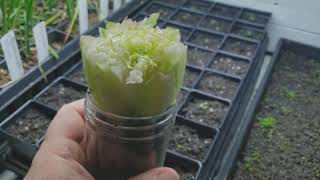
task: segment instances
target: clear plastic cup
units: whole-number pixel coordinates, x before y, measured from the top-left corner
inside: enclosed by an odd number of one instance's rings
[[[102,179],[115,180],[127,180],[128,178],[156,167],[162,166],[164,161],[167,148],[171,132],[175,122],[176,110],[176,106],[174,105],[170,106],[166,112],[150,117],[126,117],[104,112],[99,109],[94,103],[89,93],[87,93],[85,103],[85,136],[83,142],[85,153],[88,161],[87,168],[92,175],[98,180]]]

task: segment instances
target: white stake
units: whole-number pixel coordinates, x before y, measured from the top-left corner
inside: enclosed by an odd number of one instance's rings
[[[13,81],[17,80],[23,77],[24,73],[23,67],[19,51],[17,43],[14,32],[11,30],[1,38],[1,44],[4,55],[10,76]]]
[[[87,0],[78,0],[79,14],[79,24],[80,34],[81,34],[85,33],[88,29],[89,25],[88,27],[88,15]]]
[[[49,55],[49,48],[48,39],[45,22],[39,22],[33,29],[33,34],[35,41],[37,52],[37,56],[39,64],[43,63],[45,60]]]
[[[122,1],[120,0],[113,0],[113,12],[118,10],[119,9],[120,9]]]
[[[109,9],[109,0],[100,0],[100,9],[99,20],[101,21],[107,18],[108,17]]]

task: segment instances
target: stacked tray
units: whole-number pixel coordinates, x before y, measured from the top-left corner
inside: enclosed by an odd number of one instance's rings
[[[237,125],[233,118],[238,114],[239,106],[243,104],[243,98],[246,93],[251,93],[252,85],[261,65],[261,60],[266,48],[267,36],[265,29],[271,14],[254,10],[201,0],[190,0],[184,1],[174,0],[134,1],[118,14],[119,20],[127,16],[140,20],[154,12],[160,12],[159,27],[172,27],[180,29],[183,42],[188,45],[188,59],[184,83],[177,100],[179,106],[177,120],[169,146],[166,165],[175,168],[186,179],[208,179],[214,176],[219,162],[221,151],[227,142],[233,126]],[[2,161],[10,168],[22,175],[26,172],[31,160],[44,137],[46,129],[53,116],[62,105],[84,97],[86,89],[86,81],[84,77],[77,38],[73,44],[71,50],[59,64],[47,69],[47,80],[39,79],[28,86],[23,92],[19,93],[7,103],[0,111],[0,117],[3,121],[0,126],[4,139],[4,145],[2,149],[5,155]],[[19,148],[29,149],[20,153]],[[97,29],[90,34],[97,35]]]

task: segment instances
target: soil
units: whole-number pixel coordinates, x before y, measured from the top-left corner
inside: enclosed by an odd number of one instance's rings
[[[91,27],[94,26],[98,21],[99,23],[99,17],[96,11],[94,10],[89,10],[88,17],[89,26]]]
[[[265,24],[269,21],[268,20],[267,16],[260,14],[259,14],[252,12],[247,11],[243,13],[240,18],[241,19],[251,22],[261,24]]]
[[[209,12],[212,14],[221,16],[226,17],[232,17],[232,18],[236,17],[239,11],[239,9],[238,8],[230,7],[223,5],[217,5]]]
[[[160,18],[167,19],[172,15],[173,11],[173,10],[163,6],[152,4],[149,8],[144,11],[148,14],[156,13],[160,13]]]
[[[54,33],[50,33],[48,39],[49,39],[49,43],[52,48],[56,50],[59,50],[63,48],[64,44],[64,39],[65,37],[64,36],[66,35],[55,32],[52,32]],[[69,40],[71,39],[70,37]]]
[[[228,106],[224,104],[219,101],[213,100],[207,100],[202,98],[198,98],[192,97],[189,102],[185,105],[179,113],[188,119],[213,127],[219,128],[222,123],[223,119],[226,114],[228,110]]]
[[[181,105],[183,103],[187,96],[187,91],[186,91],[182,89],[181,89],[178,94],[177,99],[177,105]]]
[[[185,74],[183,84],[184,87],[192,88],[196,82],[198,78],[198,77],[200,74],[199,72],[191,70],[187,68],[186,67]]]
[[[50,45],[53,49],[57,50],[60,50],[64,45],[63,40],[57,39],[53,40],[51,43],[50,41]]]
[[[21,57],[23,61],[23,67],[25,70],[25,72],[27,72],[33,67],[38,64],[37,55],[37,51],[35,47],[31,47],[30,50],[30,54],[26,56],[27,55],[22,54],[22,57]]]
[[[239,84],[239,82],[234,81],[230,79],[211,73],[206,73],[201,79],[199,83],[197,88],[202,91],[218,96],[232,100],[235,96],[236,95]]]
[[[28,143],[34,144],[38,141],[44,136],[49,125],[51,121],[51,117],[50,117],[39,110],[35,108],[30,108],[32,109],[29,109],[19,117],[16,119],[14,123],[12,123],[7,127],[5,129],[9,134],[19,139]]]
[[[175,125],[172,134],[169,144],[169,149],[179,153],[186,156],[190,157],[196,160],[204,160],[209,150],[210,146],[213,141],[212,134],[207,133],[203,132],[201,133],[200,131],[190,127],[183,125]]]
[[[188,57],[187,61],[189,65],[192,65],[197,66],[201,68],[203,68],[209,63],[212,58],[213,54],[211,52],[202,50],[201,49],[197,49],[189,47],[188,50]]]
[[[187,8],[195,11],[206,12],[208,11],[211,5],[210,3],[202,1],[195,1],[191,0],[193,1],[189,1],[183,6]]]
[[[179,175],[181,180],[194,180],[197,172],[199,168],[191,164],[184,162],[170,159],[167,155],[167,157],[165,162],[165,166],[168,167],[170,167],[176,170]]]
[[[0,68],[0,86],[1,86],[9,82],[10,81],[11,81],[10,75],[9,74],[7,70],[2,68]]]
[[[216,49],[220,46],[222,39],[222,37],[204,32],[200,32],[198,31],[193,34],[191,39],[191,43],[202,46],[209,49]]]
[[[206,17],[205,20],[200,23],[200,27],[202,27],[212,30],[220,32],[228,32],[229,28],[230,28],[231,24],[230,22],[224,20],[211,17]]]
[[[223,50],[240,55],[248,57],[253,57],[257,48],[257,45],[255,44],[243,41],[231,39],[228,39],[223,47]]]
[[[219,55],[215,57],[212,63],[209,67],[210,68],[214,70],[220,71],[231,75],[242,76],[244,76],[248,70],[249,66],[250,65],[246,62],[239,60],[234,59],[234,58],[222,55]]]
[[[178,22],[182,24],[188,25],[193,27],[197,25],[200,21],[201,19],[201,15],[195,14],[196,13],[192,13],[185,11],[180,11],[171,19],[174,21]]]
[[[87,82],[83,71],[82,66],[80,66],[68,75],[66,76],[70,79],[75,82],[83,84],[87,84]]]
[[[258,40],[262,40],[264,36],[264,34],[263,33],[248,27],[236,25],[232,30],[232,33],[237,35],[249,38],[257,39]]]
[[[38,100],[43,103],[51,107],[51,108],[58,109],[62,107],[63,105],[85,97],[85,91],[80,91],[75,89],[71,87],[65,86],[64,85],[59,83],[59,84],[56,85],[50,88],[39,97]]]
[[[276,66],[269,85],[257,112],[251,132],[247,144],[244,149],[237,164],[237,168],[234,175],[234,179],[241,180],[261,179],[264,180],[272,179],[277,180],[300,180],[304,179],[313,180],[320,180],[320,111],[319,107],[320,101],[320,56],[317,60],[309,59],[307,56],[291,50],[284,50]],[[263,122],[270,121],[268,126]]]

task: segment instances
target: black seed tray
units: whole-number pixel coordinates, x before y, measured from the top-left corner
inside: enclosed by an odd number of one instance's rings
[[[76,100],[85,98],[85,94],[87,89],[87,87],[77,83],[69,80],[62,77],[61,77],[57,79],[51,84],[42,90],[34,99],[41,104],[42,104],[56,110],[60,109],[64,104],[67,104]]]
[[[170,167],[174,169],[179,173],[180,177],[180,179],[184,180],[188,180],[197,179],[199,173],[201,168],[201,164],[199,161],[195,161],[191,159],[185,157],[181,157],[180,155],[170,152],[168,152],[166,156],[165,163],[164,165],[167,167]]]
[[[231,143],[224,149],[224,153],[220,153],[222,164],[215,170],[218,172],[215,176],[214,180],[231,179],[235,169],[236,164],[235,163],[238,158],[240,158],[239,155],[243,147],[248,139],[250,130],[253,122],[255,113],[258,108],[263,96],[269,85],[275,67],[277,63],[281,63],[279,61],[284,50],[290,50],[299,53],[303,54],[307,54],[310,59],[315,59],[320,57],[320,48],[314,47],[296,42],[286,39],[280,39],[275,50],[271,59],[265,66],[265,72],[259,76],[260,80],[259,86],[255,87],[255,91],[254,95],[250,94],[246,95],[246,99],[250,99],[250,103],[247,103],[243,110],[241,114],[236,118],[239,123],[233,129],[236,135],[233,135],[230,139]]]
[[[261,67],[261,58],[264,53],[268,38],[265,29],[271,14],[263,12],[259,12],[244,8],[235,7],[203,0],[199,1],[193,0],[184,1],[172,0],[154,1],[151,1],[134,1],[114,15],[109,20],[117,21],[129,17],[140,20],[154,11],[160,11],[161,14],[158,27],[172,27],[180,29],[182,36],[182,41],[188,45],[188,60],[184,84],[178,98],[178,115],[166,163],[170,166],[175,163],[184,171],[192,172],[191,179],[208,179],[215,176],[217,167],[220,166],[219,156],[225,143],[229,141],[228,136],[232,127],[236,125],[234,118],[240,113],[238,107],[242,104],[242,96],[253,91],[249,87],[253,82],[256,73]],[[12,113],[17,114],[21,111],[20,107],[28,101],[55,112],[64,104],[76,99],[83,97],[86,87],[86,80],[83,73],[79,45],[79,37],[71,37],[70,43],[60,51],[60,59],[56,61],[50,60],[42,66],[46,78],[42,78],[39,70],[32,71],[27,76],[11,87],[0,96],[0,120],[8,119]],[[33,155],[35,154],[44,137],[33,144],[25,142],[9,133],[4,128],[3,132],[4,142],[3,151],[6,158],[2,159],[5,166],[20,174],[24,175],[27,170]],[[243,14],[247,12],[256,12],[257,17],[263,16],[267,21],[254,22],[253,18],[245,20]],[[63,32],[53,28],[53,40],[59,40]],[[31,149],[29,154],[15,150],[17,145]],[[105,26],[102,22],[88,33],[96,36],[98,32],[98,26]],[[69,97],[66,89],[72,89],[72,94],[79,94],[75,99]],[[214,123],[208,123],[212,118]]]
[[[219,167],[221,150],[221,146],[229,146],[224,142],[229,142],[232,126],[237,126],[234,119],[239,113],[238,108],[242,103],[243,94],[252,92],[252,87],[248,88],[249,84],[253,84],[255,70],[259,71],[261,64],[261,58],[264,53],[267,41],[267,36],[265,30],[268,21],[271,16],[270,14],[249,9],[230,6],[218,3],[213,3],[206,1],[180,1],[177,6],[177,1],[170,0],[162,1],[158,1],[153,1],[134,17],[141,19],[145,16],[149,16],[153,12],[160,11],[161,27],[172,27],[180,29],[182,39],[188,46],[188,58],[184,88],[188,93],[180,107],[179,112],[179,117],[213,128],[218,128],[220,132],[215,143],[214,148],[211,152],[209,157],[210,161],[204,161],[199,179],[206,179],[210,176],[215,176],[217,167]],[[263,20],[256,19],[263,17]],[[195,108],[198,104],[199,108]],[[218,84],[223,84],[224,87]]]

